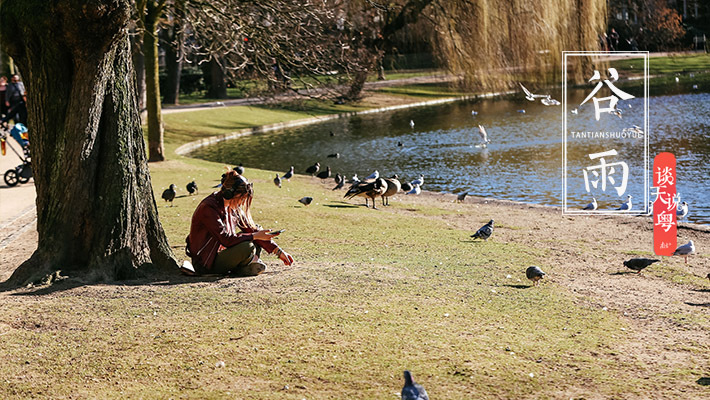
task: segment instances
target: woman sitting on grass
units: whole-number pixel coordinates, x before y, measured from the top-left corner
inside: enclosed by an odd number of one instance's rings
[[[221,190],[206,197],[197,207],[192,217],[190,233],[186,239],[187,244],[186,252],[192,259],[196,274],[227,274],[241,276],[254,276],[263,272],[267,266],[258,258],[262,249],[278,256],[285,265],[291,265],[294,259],[271,240],[280,233],[261,229],[252,219],[250,209],[253,196],[253,185],[235,171],[229,171],[224,177]]]

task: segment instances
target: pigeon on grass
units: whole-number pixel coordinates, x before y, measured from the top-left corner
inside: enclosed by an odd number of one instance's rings
[[[644,269],[656,262],[661,261],[657,259],[637,258],[634,258],[623,262],[624,266],[639,273]]]
[[[546,273],[542,271],[539,267],[535,266],[531,266],[526,269],[526,275],[527,279],[533,281],[534,285],[537,286],[539,281],[539,280],[543,279],[544,275],[546,275]]]
[[[410,371],[406,370],[404,372],[404,378],[405,382],[401,394],[401,400],[430,400],[427,393],[423,386],[414,382],[413,378]]]
[[[480,228],[479,228],[477,232],[470,236],[474,239],[481,239],[486,240],[492,235],[493,231],[494,220],[490,220],[489,222]]]

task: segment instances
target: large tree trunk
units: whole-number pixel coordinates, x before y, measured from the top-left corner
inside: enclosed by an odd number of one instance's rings
[[[163,104],[177,105],[179,101],[180,81],[182,66],[182,54],[183,46],[180,31],[179,23],[177,20],[168,28],[161,30],[161,37],[165,51],[165,64],[166,78],[163,93]]]
[[[23,71],[28,90],[29,123],[32,128],[32,149],[39,236],[38,249],[14,273],[6,285],[21,285],[51,276],[57,271],[90,281],[122,279],[138,276],[152,266],[177,267],[158,217],[147,162],[134,91],[132,64],[126,27],[129,16],[129,0],[98,1],[58,0],[48,3],[42,0],[4,0],[0,5],[0,39]],[[25,15],[32,15],[32,23],[26,23]]]
[[[138,35],[136,32],[131,35],[131,47],[133,66],[135,73],[135,92],[137,97],[139,114],[141,115],[142,122],[147,117],[146,102],[145,62],[142,46],[142,35]]]
[[[159,14],[155,12],[149,7],[149,9],[145,16],[143,42],[143,48],[145,59],[146,99],[146,106],[148,113],[147,117],[148,121],[148,136],[149,162],[163,161],[165,159],[163,138],[164,130],[162,119],[160,94],[159,79],[158,48],[157,27]]]

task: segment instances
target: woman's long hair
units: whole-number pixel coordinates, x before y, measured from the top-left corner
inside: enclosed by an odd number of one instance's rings
[[[253,184],[248,182],[243,176],[232,170],[226,173],[223,180],[221,191],[224,197],[225,192],[234,196],[230,199],[224,198],[224,204],[234,212],[237,218],[237,225],[243,231],[254,231],[259,229],[259,226],[253,221],[250,210],[253,197]]]

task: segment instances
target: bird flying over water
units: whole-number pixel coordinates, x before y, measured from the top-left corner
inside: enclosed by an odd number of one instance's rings
[[[634,258],[623,262],[624,266],[639,273],[644,269],[656,262],[661,261],[657,259],[637,258]]]
[[[170,184],[169,188],[165,189],[163,193],[162,192],[162,197],[166,202],[170,202],[172,208],[174,197],[175,199],[176,193],[176,185],[174,184]]]
[[[479,228],[477,232],[470,236],[474,239],[478,239],[479,238],[485,240],[486,240],[492,235],[493,231],[494,220],[490,220],[489,222],[480,228]]]
[[[534,94],[531,92],[520,83],[519,84],[523,90],[525,95],[525,98],[530,101],[535,101],[536,98],[549,98],[549,95],[546,95]]]
[[[481,147],[487,147],[487,144],[490,143],[487,133],[485,129],[482,125],[479,124],[478,127],[479,127],[479,131],[478,133],[481,139],[481,141],[478,146]]]
[[[537,286],[539,281],[539,280],[543,279],[544,275],[546,275],[546,273],[542,271],[539,267],[535,266],[531,266],[526,269],[526,275],[527,279],[533,281],[534,285]]]
[[[404,370],[404,385],[402,389],[401,396],[401,400],[429,400],[428,395],[424,387],[419,384],[415,383],[411,374],[409,370]]]

